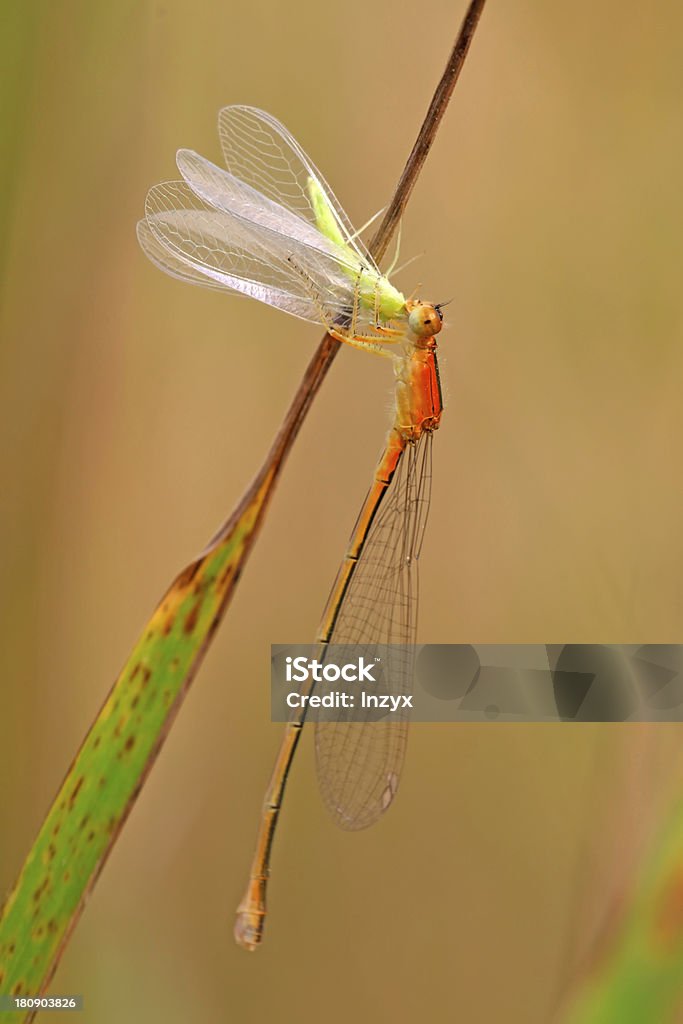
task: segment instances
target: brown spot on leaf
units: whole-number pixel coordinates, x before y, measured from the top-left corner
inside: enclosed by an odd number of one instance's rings
[[[201,567],[203,563],[202,559],[199,560],[185,568],[179,575],[176,580],[176,585],[180,588],[186,587],[190,584]]]
[[[23,990],[23,982],[17,982],[12,990],[12,994],[16,996],[20,995]]]
[[[132,699],[131,704],[131,709],[135,709],[137,706],[139,702],[139,695],[137,695]]]
[[[171,632],[175,623],[175,615],[169,615],[164,624],[162,632],[163,632],[163,635],[168,636]]]
[[[129,736],[126,741],[125,746],[126,751],[130,751],[135,744],[135,736]]]
[[[69,798],[69,804],[70,808],[72,807],[84,782],[84,776],[80,776],[76,783],[72,792]]]
[[[88,842],[92,842],[95,837],[96,833],[92,830],[88,833],[87,840]]]
[[[201,607],[201,601],[197,601],[187,615],[183,625],[183,629],[186,634],[191,634],[195,629]]]

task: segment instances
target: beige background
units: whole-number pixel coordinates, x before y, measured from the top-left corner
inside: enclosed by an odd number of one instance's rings
[[[0,186],[2,285],[0,368],[0,679],[0,888],[11,885],[57,784],[158,596],[225,518],[259,465],[321,332],[273,310],[174,282],[153,268],[138,250],[133,229],[149,185],[175,175],[173,152],[184,145],[219,160],[215,115],[224,103],[251,102],[279,116],[308,150],[358,225],[390,196],[449,49],[465,4],[384,0],[313,3],[35,1],[3,5]],[[389,421],[390,381],[385,365],[346,350],[337,361],[303,431],[228,617],[74,936],[52,989],[86,996],[85,1021],[265,1020],[277,1011],[284,1021],[394,1020],[543,1023],[568,973],[568,957],[588,938],[582,906],[599,920],[616,851],[627,865],[648,829],[642,813],[672,774],[676,730],[604,727],[415,727],[399,801],[383,822],[365,834],[343,834],[328,821],[316,794],[310,736],[295,767],[276,850],[266,946],[251,958],[231,943],[232,916],[250,859],[260,800],[280,731],[268,722],[268,645],[310,640]],[[420,640],[445,642],[673,642],[682,640],[681,334],[682,10],[680,5],[557,0],[554,4],[490,2],[448,115],[404,221],[402,255],[425,253],[396,283],[438,301],[453,298],[441,346],[447,408],[436,443],[433,511],[423,555]]]

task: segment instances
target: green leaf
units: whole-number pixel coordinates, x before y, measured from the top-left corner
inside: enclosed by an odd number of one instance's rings
[[[0,992],[23,996],[41,994],[52,976],[88,896],[152,766],[232,594],[254,540],[277,476],[278,462],[272,459],[226,526],[201,556],[181,572],[153,613],[72,764],[0,914]],[[2,1013],[3,1024],[32,1019],[33,1011]]]

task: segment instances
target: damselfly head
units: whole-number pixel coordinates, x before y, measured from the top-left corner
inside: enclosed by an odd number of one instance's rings
[[[443,317],[440,307],[417,300],[409,300],[406,304],[408,315],[408,326],[413,335],[418,339],[426,339],[438,333],[442,329]]]

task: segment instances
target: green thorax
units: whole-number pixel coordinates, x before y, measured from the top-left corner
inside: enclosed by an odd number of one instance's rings
[[[337,215],[320,183],[314,177],[309,177],[307,184],[310,199],[318,230],[340,249],[340,268],[353,282],[359,291],[359,300],[362,308],[372,311],[374,317],[376,309],[381,321],[394,320],[405,315],[405,296],[395,288],[386,277],[371,270],[363,270],[358,254],[347,241],[341,229]]]

